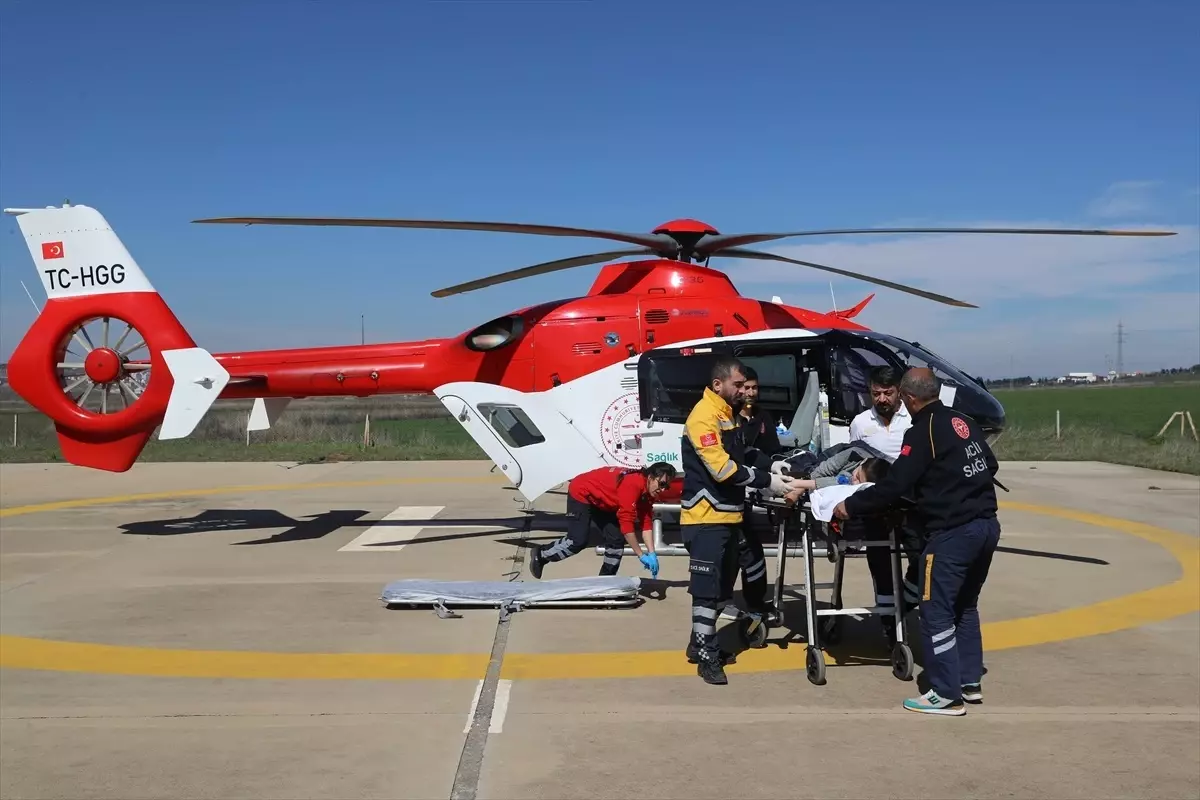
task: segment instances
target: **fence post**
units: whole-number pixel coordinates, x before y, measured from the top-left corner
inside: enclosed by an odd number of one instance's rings
[[[13,447],[16,448],[18,444],[18,415],[14,413],[13,422]]]
[[[1061,440],[1061,427],[1060,410],[1056,410],[1056,440]]]

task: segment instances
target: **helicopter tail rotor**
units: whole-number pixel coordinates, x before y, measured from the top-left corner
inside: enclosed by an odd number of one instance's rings
[[[15,393],[53,420],[65,460],[71,463],[115,472],[128,471],[158,426],[161,440],[189,436],[231,377],[205,350],[198,348],[99,211],[83,205],[39,209],[5,209],[16,217],[47,294],[46,304],[8,362],[9,381]]]

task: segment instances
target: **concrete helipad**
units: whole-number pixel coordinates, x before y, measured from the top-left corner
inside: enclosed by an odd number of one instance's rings
[[[559,536],[562,494],[543,496],[531,515],[489,463],[143,464],[120,476],[54,465],[4,465],[0,478],[0,796],[23,797],[196,798],[404,798],[1200,797],[1200,479],[1099,464],[1003,463],[1002,547],[984,592],[985,702],[961,718],[928,718],[903,711],[898,704],[919,689],[892,676],[876,620],[848,621],[843,640],[829,652],[826,686],[814,686],[804,677],[803,600],[788,602],[789,629],[774,632],[769,648],[741,653],[724,688],[703,684],[681,654],[690,628],[685,558],[666,558],[657,582],[629,558],[621,574],[644,576],[645,604],[630,610],[527,610],[501,621],[496,610],[465,611],[460,619],[441,619],[429,610],[386,610],[377,599],[385,582],[404,577],[529,580],[521,542]],[[600,560],[590,552],[547,568],[544,578],[595,575]],[[848,565],[847,603],[868,604],[872,591],[864,562]],[[795,559],[787,574],[798,584],[802,563]]]

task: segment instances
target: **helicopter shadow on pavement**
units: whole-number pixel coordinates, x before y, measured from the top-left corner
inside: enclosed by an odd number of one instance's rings
[[[273,544],[320,539],[344,528],[352,527],[439,528],[465,528],[484,527],[490,530],[452,533],[402,540],[408,546],[466,539],[501,536],[510,533],[526,533],[532,521],[545,536],[532,538],[556,539],[561,533],[555,532],[554,527],[566,528],[564,524],[545,514],[498,517],[466,518],[454,517],[423,520],[380,520],[364,519],[370,512],[365,510],[337,509],[296,518],[273,509],[208,509],[192,517],[124,523],[117,528],[128,535],[157,536],[173,536],[234,531],[283,530],[270,536],[232,543],[239,546]],[[523,544],[524,540],[497,539],[501,543]],[[375,546],[386,546],[395,542],[378,542]]]

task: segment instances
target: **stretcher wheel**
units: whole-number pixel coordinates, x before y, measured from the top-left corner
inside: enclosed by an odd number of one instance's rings
[[[897,679],[905,681],[911,680],[913,674],[914,662],[912,652],[909,646],[904,643],[897,643],[893,648],[891,656],[893,674]]]
[[[766,618],[761,619],[752,632],[749,628],[755,623],[752,617],[744,616],[737,622],[739,638],[745,647],[759,649],[764,648],[769,631],[769,626]]]
[[[818,648],[813,646],[808,646],[806,654],[806,673],[809,681],[815,685],[824,685],[826,682],[825,672],[826,668],[824,657],[824,652]]]

